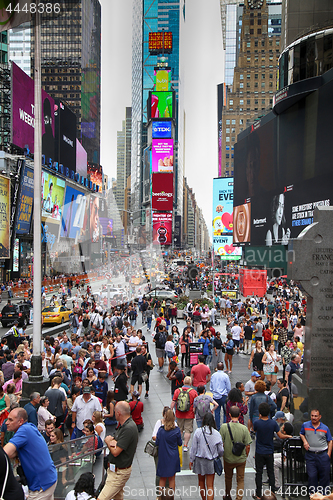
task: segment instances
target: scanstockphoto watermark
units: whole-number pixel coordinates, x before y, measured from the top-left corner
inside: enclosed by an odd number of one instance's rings
[[[133,488],[126,485],[124,488],[124,497],[133,499],[138,498],[156,497],[161,496],[167,492],[166,498],[174,496],[174,498],[196,498],[200,497],[201,490],[199,486],[191,485],[193,486],[185,486],[177,487],[173,490],[169,488],[164,488],[160,486],[152,488]],[[240,490],[233,489],[229,492],[231,497],[236,496],[236,495],[250,497],[256,494],[255,488],[248,488],[246,489],[238,489]],[[211,496],[213,492],[215,498],[226,496],[225,490],[215,486],[213,490],[207,489],[207,496]],[[268,487],[267,489],[263,490],[263,494],[270,495],[271,491]]]

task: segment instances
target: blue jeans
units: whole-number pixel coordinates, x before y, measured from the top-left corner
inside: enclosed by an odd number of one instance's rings
[[[152,322],[152,317],[147,317],[147,329],[149,329],[150,331]]]
[[[220,429],[220,418],[221,406],[223,409],[223,423],[226,423],[226,407],[227,395],[223,395],[220,399],[214,398],[216,402],[217,402],[219,406],[218,407],[215,411],[215,419],[218,432]]]

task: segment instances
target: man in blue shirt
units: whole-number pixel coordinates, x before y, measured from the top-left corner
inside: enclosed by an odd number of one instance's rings
[[[330,485],[330,466],[333,441],[329,428],[321,422],[321,416],[319,410],[313,409],[310,415],[311,421],[303,423],[300,434],[306,452],[305,454],[306,466],[308,477],[308,481],[309,495],[316,493],[318,486],[324,492],[325,496]]]
[[[228,394],[231,388],[230,380],[227,374],[223,372],[224,365],[221,361],[217,365],[217,371],[212,376],[210,382],[210,389],[213,395],[213,399],[217,402],[219,406],[215,411],[215,419],[218,432],[220,429],[220,418],[221,406],[223,409],[223,422],[226,423],[226,403]]]
[[[4,449],[10,459],[18,456],[22,466],[27,482],[29,490],[29,498],[36,500],[41,497],[45,500],[51,500],[53,499],[57,481],[57,472],[49,453],[47,445],[44,439],[36,427],[27,421],[28,418],[27,413],[23,408],[16,408],[11,411],[7,420],[7,430],[16,432]]]
[[[61,341],[60,345],[62,349],[67,348],[69,352],[72,348],[73,347],[70,341],[69,340],[67,335],[64,335],[62,342]]]
[[[92,382],[92,385],[95,391],[95,395],[96,397],[101,399],[104,408],[106,406],[106,402],[108,389],[108,384],[105,380],[106,376],[103,372],[99,372],[98,375],[98,380]]]
[[[252,495],[255,500],[260,500],[263,494],[262,489],[262,477],[264,464],[266,465],[270,488],[272,492],[275,492],[274,458],[274,445],[273,441],[275,431],[280,439],[284,439],[291,438],[291,435],[284,434],[280,431],[280,427],[276,421],[269,418],[270,416],[271,409],[269,404],[264,402],[259,405],[259,420],[256,420],[253,424],[253,428],[256,433],[256,440],[255,463],[256,473],[255,477],[256,487],[256,495]]]
[[[39,405],[40,401],[40,393],[36,392],[33,392],[30,396],[30,402],[25,405],[24,409],[26,410],[28,419],[27,417],[28,422],[34,424],[37,428],[38,424],[37,409],[35,408]]]

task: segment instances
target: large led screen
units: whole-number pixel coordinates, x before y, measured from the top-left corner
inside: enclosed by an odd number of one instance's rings
[[[24,165],[22,173],[21,182],[20,192],[19,196],[17,213],[16,228],[16,234],[21,235],[30,233],[30,227],[33,208],[34,194],[34,175],[33,170]]]
[[[70,170],[76,171],[76,116],[64,102],[58,99],[55,104],[55,117],[57,125],[57,162]]]
[[[159,213],[155,212],[152,217],[153,227],[153,244],[166,245],[172,245],[172,213]]]
[[[72,238],[74,239],[78,237],[83,227],[84,218],[87,200],[85,194],[86,193],[77,190],[70,186],[67,186],[64,201],[61,229],[60,237]]]
[[[152,209],[159,211],[172,211],[173,207],[173,174],[169,173],[163,174],[156,173],[152,175]]]
[[[152,173],[161,172],[173,172],[173,165],[174,161],[173,150],[173,139],[152,139]]]
[[[233,185],[234,183],[233,178],[217,178],[213,180],[213,242],[214,242],[214,238],[223,235],[232,235],[233,227]],[[217,250],[214,243],[214,251]]]
[[[159,91],[168,91],[170,90],[171,82],[171,69],[169,68],[166,68],[162,69],[154,70],[154,90]]]
[[[175,114],[174,105],[174,91],[153,91],[149,93],[150,100],[149,98],[148,104],[150,115],[149,117],[152,119],[155,118],[174,118],[174,112]]]
[[[172,135],[172,121],[170,120],[166,120],[162,121],[153,121],[152,124],[152,139],[171,139]]]
[[[34,81],[14,63],[12,63],[12,77],[11,92],[12,98],[11,103],[12,123],[12,143],[20,148],[28,150],[34,154],[34,126],[35,122],[34,101]],[[55,150],[55,131],[54,100],[42,89],[42,154],[45,155],[45,161],[48,165],[50,159],[54,160]]]
[[[0,176],[0,258],[5,259],[10,258],[10,179]]]
[[[241,259],[242,253],[242,248],[233,246],[233,236],[219,236],[217,237],[213,237],[214,243],[214,251],[220,256],[221,260],[237,260]]]
[[[102,191],[103,183],[103,173],[102,166],[98,164],[94,163],[88,163],[87,166],[87,176],[90,181],[97,186],[99,186],[99,191]]]
[[[84,148],[81,144],[77,138],[76,141],[76,173],[77,173],[82,177],[87,177],[87,153]]]
[[[65,180],[59,178],[54,175],[52,175],[44,170],[42,170],[42,218],[52,218],[53,222],[60,223],[62,214],[62,210],[64,199],[65,184]]]

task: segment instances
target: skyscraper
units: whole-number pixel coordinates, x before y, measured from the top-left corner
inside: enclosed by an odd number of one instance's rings
[[[9,55],[8,59],[16,63],[27,75],[31,76],[31,60],[30,56],[31,46],[31,34],[30,23],[26,23],[16,28],[9,30]]]
[[[115,196],[118,209],[120,212],[120,216],[123,222],[124,229],[127,229],[129,205],[127,185],[131,174],[131,141],[132,119],[132,111],[130,107],[126,107],[126,116],[122,123],[122,130],[117,132],[117,186],[115,190]]]
[[[43,88],[54,98],[65,100],[77,115],[77,138],[81,140],[88,156],[88,161],[95,163],[100,163],[100,104],[101,52],[101,8],[99,0],[67,0],[65,9],[60,16],[52,18],[48,15],[42,15],[41,33],[42,83]],[[31,67],[34,68],[34,38],[32,35],[32,56]]]
[[[173,36],[173,49],[171,54],[164,55],[171,70],[171,84],[178,98],[179,74],[179,26],[180,0],[135,0],[133,4],[132,39],[132,146],[131,179],[132,210],[134,214],[134,226],[139,224],[143,191],[142,180],[142,160],[143,150],[147,144],[147,102],[149,91],[153,89],[154,83],[154,69],[157,65],[160,56],[150,55],[148,44],[150,32],[164,31],[171,31]],[[175,159],[176,167],[175,175],[177,184],[177,159]],[[183,193],[176,193],[177,200]],[[175,156],[178,154],[175,147]]]
[[[226,52],[230,60],[226,62],[226,75],[229,85],[224,87],[223,101],[219,106],[223,106],[220,135],[221,139],[219,165],[219,176],[233,176],[234,170],[234,145],[239,134],[255,116],[266,114],[267,110],[272,108],[273,98],[277,83],[277,68],[280,51],[281,16],[281,3],[267,0],[246,0],[242,6],[235,6],[227,5],[227,10],[230,14],[233,22],[236,22],[236,30],[231,30],[231,20],[228,32],[228,23],[227,21],[226,44]],[[231,79],[231,67],[227,65],[235,59],[236,63]],[[227,38],[230,32],[230,39]]]

